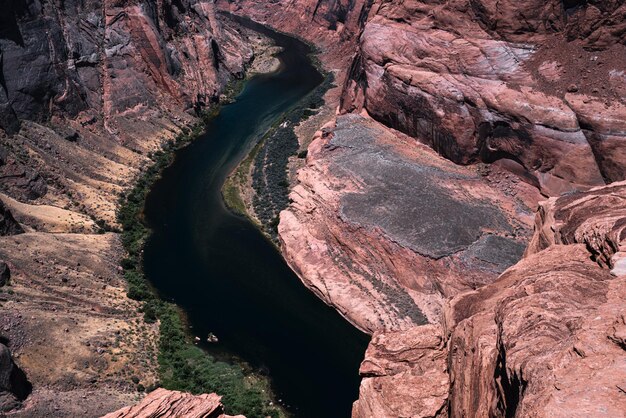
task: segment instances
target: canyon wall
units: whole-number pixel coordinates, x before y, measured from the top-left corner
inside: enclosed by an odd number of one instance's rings
[[[549,195],[625,179],[623,146],[626,87],[623,67],[626,60],[624,29],[626,6],[621,2],[525,2],[464,1],[408,2],[391,0],[375,2],[360,39],[358,53],[350,68],[342,99],[342,110],[348,111],[366,110],[375,119],[427,143],[445,157],[459,164],[500,161],[528,182],[537,186]]]
[[[373,338],[360,370],[363,379],[352,417],[451,416],[619,416],[624,405],[624,239],[626,99],[625,5],[622,0],[525,2],[478,0],[293,0],[289,1],[219,0],[216,6],[297,35],[320,46],[324,68],[335,73],[342,90],[327,96],[329,108],[340,104],[340,114],[316,133],[279,226],[282,253],[309,288]],[[114,228],[118,196],[150,161],[149,155],[195,119],[195,112],[218,100],[227,80],[240,76],[254,52],[242,33],[215,14],[213,1],[126,1],[49,2],[28,0],[6,3],[0,21],[0,121],[1,259],[10,273],[10,292],[2,292],[1,342],[13,351],[14,360],[3,350],[3,372],[16,364],[33,384],[34,390],[17,415],[94,416],[131,403],[137,375],[143,384],[154,381],[156,328],[143,322],[136,303],[127,299],[117,263],[123,252]],[[180,394],[157,393],[148,406],[169,409]],[[13,386],[3,385],[0,396],[19,407]]]
[[[241,0],[228,2],[231,11],[256,18],[322,46],[322,64],[337,72],[342,85],[340,113],[314,135],[304,164],[296,174],[289,208],[281,213],[279,232],[282,253],[306,286],[358,327],[374,335],[360,370],[363,380],[352,418],[414,416],[619,416],[626,406],[620,381],[626,365],[624,351],[623,194],[625,174],[626,64],[624,1],[571,1],[525,2],[477,0],[405,1],[375,0],[367,4],[356,25],[336,26],[321,10],[338,12],[341,1],[294,1],[281,4]],[[335,49],[351,59],[332,61]]]
[[[19,407],[14,416],[98,416],[133,402],[140,388],[156,383],[158,325],[144,322],[140,303],[127,298],[120,260],[125,256],[117,231],[116,212],[120,197],[152,161],[152,153],[171,141],[186,127],[197,122],[199,112],[219,102],[229,80],[243,77],[245,69],[256,53],[244,30],[217,15],[213,1],[179,0],[111,1],[107,0],[63,1],[20,0],[3,2],[0,23],[0,258],[3,280],[0,298],[0,343],[1,353],[0,376],[6,375],[10,363],[24,372],[33,389],[17,397],[4,379],[0,382],[1,412]],[[5,345],[11,350],[13,362],[8,363]]]

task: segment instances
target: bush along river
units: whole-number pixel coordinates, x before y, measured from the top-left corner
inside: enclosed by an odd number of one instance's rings
[[[358,369],[369,339],[310,292],[286,264],[273,244],[247,218],[231,213],[224,204],[220,191],[227,176],[265,134],[323,82],[324,78],[311,62],[309,45],[249,21],[240,23],[273,39],[283,50],[277,56],[283,64],[277,72],[256,76],[247,81],[235,102],[224,106],[207,123],[203,134],[198,128],[180,138],[173,156],[166,150],[155,155],[156,164],[124,199],[119,218],[124,227],[123,240],[130,256],[123,261],[130,297],[143,301],[146,320],[160,320],[159,371],[162,387],[199,393],[216,391],[222,396],[228,413],[244,413],[250,418],[280,414],[269,405],[268,393],[255,375],[267,375],[274,395],[292,416],[305,418],[349,417],[353,400],[357,399],[359,383]],[[200,337],[202,350],[189,342],[193,336]],[[242,364],[257,373],[243,377]],[[186,319],[184,324],[175,305],[184,311]]]

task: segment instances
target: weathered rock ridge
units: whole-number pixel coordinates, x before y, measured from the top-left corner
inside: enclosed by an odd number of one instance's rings
[[[140,385],[147,387],[156,382],[156,351],[159,325],[145,323],[138,303],[127,298],[119,260],[125,255],[117,233],[116,212],[119,199],[146,166],[152,163],[152,153],[174,139],[186,127],[198,121],[198,113],[219,101],[229,81],[240,77],[257,52],[246,31],[216,13],[213,0],[147,1],[48,1],[3,1],[0,25],[0,259],[11,275],[10,286],[4,286],[0,301],[0,341],[11,349],[16,364],[25,372],[34,389],[13,416],[98,416],[131,403]]]
[[[238,418],[223,414],[221,399],[218,395],[212,394],[204,394],[195,396],[187,393],[162,389],[157,389],[149,394],[140,402],[133,406],[130,406],[108,414],[101,418],[148,418],[153,417],[170,418],[177,418],[181,417],[190,418]],[[238,416],[240,418],[246,417]]]

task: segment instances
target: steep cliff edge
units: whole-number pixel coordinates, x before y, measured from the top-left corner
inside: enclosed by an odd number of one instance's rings
[[[410,2],[389,0],[375,2],[360,39],[358,53],[351,66],[342,99],[342,110],[347,111],[366,109],[372,117],[429,145],[450,160],[462,164],[500,161],[526,181],[539,187],[544,194],[552,195],[624,179],[624,118],[626,110],[626,80],[623,75],[626,50],[623,32],[626,5],[619,1],[601,2],[566,2],[556,1],[523,3],[485,0],[472,1]]]
[[[296,175],[289,208],[281,214],[279,233],[284,257],[312,291],[373,337],[361,369],[363,380],[352,417],[445,416],[619,416],[624,409],[623,301],[626,296],[622,266],[623,183],[593,188],[624,179],[626,167],[623,120],[626,107],[624,16],[626,5],[621,1],[550,2],[474,1],[374,1],[366,3],[357,26],[335,26],[322,10],[337,13],[343,5],[358,5],[356,1],[293,1],[286,5],[249,1],[229,1],[231,10],[256,18],[320,44],[327,55],[333,56],[333,39],[344,53],[354,47],[350,67],[340,68],[338,80],[345,78],[341,95],[341,114],[321,128],[308,148],[306,163]],[[547,196],[553,196],[533,220],[536,206]]]
[[[308,286],[360,328],[369,332],[404,329],[429,322],[441,322],[443,301],[459,292],[484,286],[521,257],[532,226],[534,205],[539,197],[535,190],[504,172],[497,174],[501,178],[495,188],[474,168],[460,167],[440,157],[429,148],[398,132],[392,132],[370,118],[359,115],[343,115],[320,132],[309,148],[306,167],[299,171],[298,181],[290,196],[293,202],[287,210],[282,212],[279,233],[285,257]]]
[[[198,121],[200,112],[219,102],[229,81],[243,77],[245,69],[256,53],[244,30],[217,15],[212,1],[51,1],[3,1],[0,19],[0,202],[0,260],[12,274],[0,297],[0,342],[11,349],[14,360],[33,385],[33,391],[14,416],[98,416],[131,403],[139,390],[156,383],[158,324],[145,323],[140,303],[127,298],[120,260],[125,256],[117,231],[116,212],[120,197],[154,159],[153,154]]]

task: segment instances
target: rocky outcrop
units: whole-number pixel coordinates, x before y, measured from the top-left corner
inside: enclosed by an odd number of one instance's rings
[[[32,388],[24,373],[13,361],[10,350],[2,343],[0,343],[0,413],[8,412],[19,407],[21,402],[28,396]]]
[[[550,199],[541,203],[536,221],[535,234],[526,252],[529,255],[537,253],[546,248],[553,245],[584,244],[596,262],[605,268],[614,269],[617,275],[621,272],[626,244],[626,209],[623,202],[626,197],[626,185],[622,183],[616,183],[610,187],[595,188],[586,192]]]
[[[310,146],[306,166],[298,174],[299,183],[289,196],[293,203],[281,215],[279,230],[283,254],[308,287],[328,303],[334,306],[360,328],[369,332],[407,329],[428,322],[440,323],[443,301],[460,292],[480,287],[492,281],[505,269],[519,260],[524,250],[524,236],[529,234],[538,195],[532,188],[504,172],[481,175],[475,168],[459,167],[440,157],[430,149],[399,133],[393,133],[370,118],[358,115],[344,115],[322,130]]]
[[[573,230],[581,242],[597,236],[595,244],[612,235],[610,231],[619,231],[624,220],[624,200],[595,214],[586,210],[594,199],[623,196],[626,184],[622,183],[554,200],[550,208],[544,207],[537,216],[538,227],[532,242],[542,242],[541,249],[531,244],[525,258],[502,274],[496,281],[477,290],[459,294],[446,304],[444,322],[436,326],[424,326],[397,333],[375,334],[361,369],[363,380],[360,397],[353,411],[353,417],[398,416],[620,416],[626,405],[623,393],[623,377],[626,371],[625,337],[626,333],[626,313],[623,302],[626,295],[626,276],[594,255],[598,252],[591,246],[576,242],[549,243],[545,236],[553,219],[566,219],[561,216],[568,212],[567,219],[557,227],[556,234],[563,237]],[[410,409],[405,409],[403,393],[419,392]]]
[[[363,378],[360,390],[359,401],[354,404],[352,417],[429,417],[446,416],[450,378],[447,372],[448,366],[444,348],[446,341],[439,326],[425,325],[404,331],[394,332],[375,333],[369,346],[359,372]]]
[[[20,224],[15,220],[10,210],[6,207],[2,201],[0,201],[0,236],[14,235],[19,234],[24,232],[24,231]]]
[[[193,418],[236,418],[224,414],[220,396],[213,394],[204,394],[195,396],[187,393],[162,389],[157,389],[145,397],[142,401],[135,405],[124,408],[106,415],[101,418],[147,418],[151,417],[174,418],[180,417]],[[242,418],[246,417],[238,416]]]
[[[10,278],[11,276],[10,269],[7,263],[3,261],[0,260],[0,287],[2,287],[9,283]]]
[[[389,126],[419,139],[456,163],[464,164],[502,160],[524,180],[539,187],[546,195],[557,195],[568,190],[581,189],[623,179],[625,130],[622,124],[626,104],[624,70],[626,59],[622,17],[626,10],[624,2],[536,2],[520,4],[512,1],[405,2],[392,0],[375,2],[361,36],[359,49],[350,69],[342,101],[343,111],[366,109],[371,116]]]
[[[3,31],[0,46],[2,53],[2,102],[4,129],[9,132],[17,132],[19,120],[46,121],[52,115],[62,115],[73,118],[86,111],[96,117],[102,113],[109,132],[116,129],[115,116],[128,111],[146,110],[171,105],[185,108],[202,107],[217,99],[221,88],[233,74],[242,75],[244,60],[252,54],[232,27],[223,27],[215,17],[213,2],[190,0],[178,2],[137,2],[130,4],[95,0],[86,3],[70,1],[62,2],[9,2],[4,19],[7,30]],[[22,73],[23,68],[30,68],[27,74]]]

